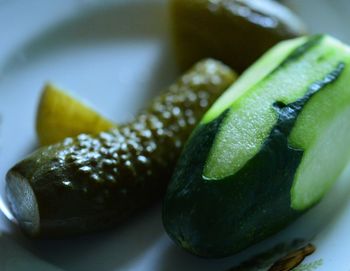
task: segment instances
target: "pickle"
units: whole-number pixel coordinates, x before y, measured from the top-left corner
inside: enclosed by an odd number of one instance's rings
[[[187,68],[197,61],[207,57],[212,57],[222,61],[238,72],[242,72],[271,47],[282,40],[288,39],[305,34],[305,30],[303,24],[298,17],[291,12],[288,8],[276,2],[268,0],[170,0],[170,11],[172,26],[172,32],[175,50],[179,66],[182,70]]]
[[[134,213],[160,198],[164,193],[177,159],[186,140],[201,117],[220,94],[235,81],[236,75],[229,68],[217,61],[208,59],[197,64],[166,91],[154,99],[147,109],[143,111],[131,122],[95,135],[82,134],[74,138],[68,138],[57,144],[41,148],[13,167],[6,176],[8,202],[11,210],[23,231],[29,236],[54,238],[91,232],[113,227]]]
[[[87,133],[96,134],[103,131],[108,130],[116,125],[97,112],[91,107],[78,100],[66,92],[51,84],[47,84],[43,89],[37,111],[36,122],[36,130],[39,141],[42,146],[47,145],[54,144],[69,136],[76,136],[82,133]]]

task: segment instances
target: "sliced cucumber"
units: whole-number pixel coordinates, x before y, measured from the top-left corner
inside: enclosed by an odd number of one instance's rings
[[[325,38],[321,36],[315,36],[300,46],[296,43],[290,43],[295,49],[288,57],[258,83],[251,87],[246,89],[245,93],[238,98],[231,100],[230,110],[219,130],[205,166],[204,175],[205,179],[220,179],[232,175],[240,169],[258,152],[269,133],[275,122],[277,117],[271,106],[275,101],[282,101],[287,104],[293,102],[307,91],[307,86],[331,72],[334,68],[343,58],[341,45],[337,42],[330,38]],[[324,44],[327,46],[316,46],[320,44]],[[268,58],[274,62],[275,58]],[[299,61],[301,57],[303,61]]]
[[[163,220],[165,228],[172,239],[183,248],[195,254],[206,257],[219,257],[231,255],[273,234],[284,227],[318,202],[329,189],[346,165],[350,157],[349,148],[343,147],[350,139],[350,89],[348,85],[350,78],[350,48],[330,36],[318,35],[285,43],[273,49],[244,74],[214,105],[207,113],[188,141],[179,161],[165,198],[163,212]],[[269,63],[264,73],[262,63]]]
[[[325,93],[321,93],[314,98],[312,103],[308,104],[299,117],[295,127],[290,136],[290,140],[293,145],[305,150],[303,159],[296,173],[295,180],[291,192],[291,207],[298,210],[306,209],[318,202],[337,178],[347,164],[350,156],[350,150],[345,147],[350,138],[350,128],[349,124],[350,113],[349,109],[350,101],[350,96],[349,91],[346,86],[350,80],[350,67],[346,65],[343,74]],[[344,62],[349,62],[349,56],[350,52],[347,47],[347,54],[343,59]]]
[[[222,112],[232,104],[232,102],[236,100],[252,87],[259,82],[275,69],[293,50],[302,44],[306,42],[306,37],[300,38],[282,42],[278,44],[272,49],[262,56],[260,60],[256,62],[245,72],[241,75],[239,80],[221,95],[214,104],[207,112],[204,116],[201,123],[207,123],[218,117]]]

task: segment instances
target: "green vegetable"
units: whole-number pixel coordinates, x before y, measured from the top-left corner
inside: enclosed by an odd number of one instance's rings
[[[99,230],[111,227],[124,220],[133,213],[145,207],[163,195],[184,142],[205,111],[215,100],[235,80],[235,75],[228,67],[214,60],[206,60],[201,62],[183,76],[164,93],[158,96],[145,111],[141,112],[132,122],[95,136],[83,134],[75,138],[68,138],[64,142],[40,149],[13,167],[7,175],[7,194],[11,209],[24,232],[31,236],[44,237],[57,237]]]
[[[166,231],[177,244],[195,254],[206,257],[221,257],[233,254],[277,232],[321,200],[322,196],[326,193],[345,167],[350,156],[350,149],[344,147],[350,139],[350,89],[348,85],[350,78],[350,48],[328,36],[320,35],[283,42],[271,50],[256,63],[231,87],[222,95],[206,114],[191,136],[180,158],[164,201],[163,220]]]
[[[170,11],[172,26],[172,32],[177,59],[181,68],[186,69],[197,61],[206,57],[212,57],[222,61],[239,72],[243,71],[247,68],[259,57],[271,47],[280,41],[296,37],[305,34],[303,25],[298,17],[294,14],[289,9],[278,3],[270,0],[170,0]]]

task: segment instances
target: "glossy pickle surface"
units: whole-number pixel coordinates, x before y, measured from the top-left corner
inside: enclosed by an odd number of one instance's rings
[[[28,228],[28,223],[23,221],[20,207],[22,199],[15,196],[8,190],[10,206],[15,216],[26,233],[33,236],[57,237],[94,231],[113,227],[131,214],[160,198],[165,189],[183,145],[193,128],[216,98],[234,81],[235,75],[228,67],[214,60],[204,60],[197,64],[166,91],[154,99],[146,110],[142,111],[133,121],[106,132],[93,136],[83,134],[75,138],[68,138],[61,143],[40,149],[13,167],[7,175],[7,185],[19,179],[26,182],[34,192],[39,214],[39,225],[37,229]]]

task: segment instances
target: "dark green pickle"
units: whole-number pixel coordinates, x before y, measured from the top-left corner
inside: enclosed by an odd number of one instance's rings
[[[281,41],[286,39],[290,39],[305,34],[304,26],[297,16],[292,13],[289,9],[276,2],[268,0],[170,0],[170,12],[172,24],[172,29],[177,58],[179,65],[181,69],[186,69],[199,60],[207,57],[211,57],[220,60],[231,67],[238,72],[242,72],[271,47]]]
[[[40,149],[13,167],[7,174],[7,194],[10,207],[23,231],[32,237],[59,237],[90,232],[113,227],[135,212],[154,202],[162,196],[170,178],[177,159],[186,140],[201,117],[215,100],[236,78],[234,72],[219,62],[209,59],[199,63],[184,75],[164,93],[155,98],[148,108],[142,112],[131,122],[95,136],[83,134],[75,138],[67,138],[64,142]]]

